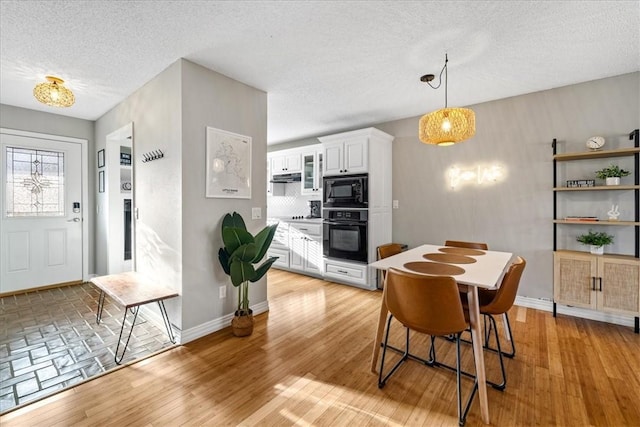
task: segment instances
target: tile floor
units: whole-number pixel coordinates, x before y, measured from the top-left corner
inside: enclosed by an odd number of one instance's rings
[[[116,367],[113,353],[116,347],[123,315],[123,310],[106,297],[100,326],[96,324],[96,311],[100,290],[90,283],[37,291],[0,298],[0,413],[22,404],[42,397]],[[127,351],[123,360],[123,364],[165,348],[172,346],[164,328],[159,328],[147,321],[142,313],[138,317]],[[128,325],[133,316],[129,315]]]

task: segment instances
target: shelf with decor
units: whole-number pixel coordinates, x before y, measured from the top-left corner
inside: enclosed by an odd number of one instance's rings
[[[592,151],[561,153],[557,152],[559,141],[553,139],[553,239],[554,261],[554,290],[553,315],[556,316],[557,304],[588,308],[605,313],[630,315],[634,316],[636,333],[640,333],[640,148],[639,129],[636,129],[629,134],[629,140],[633,141],[633,146],[606,150],[601,149],[604,144],[604,137],[593,137],[586,144]],[[602,246],[592,248],[592,252],[573,251],[558,247],[560,225],[595,227],[615,226],[634,227],[634,254],[603,254]],[[614,205],[608,213],[609,219],[601,219],[595,216],[581,216],[559,215],[559,195],[580,194],[602,195],[604,191],[615,191]],[[567,180],[565,186],[559,183],[559,164],[572,161],[583,161],[600,159],[627,158],[633,157],[631,170],[625,170],[614,164],[595,172],[598,179],[617,178],[617,185],[595,185],[595,179]],[[565,211],[571,203],[578,203],[578,209],[584,209],[585,195],[578,199],[563,199]],[[617,204],[620,200],[632,209],[622,219],[618,219],[620,212]],[[620,185],[620,178],[630,175],[634,182]],[[630,195],[626,195],[624,191],[633,192],[633,202]],[[595,234],[607,234],[603,232]]]

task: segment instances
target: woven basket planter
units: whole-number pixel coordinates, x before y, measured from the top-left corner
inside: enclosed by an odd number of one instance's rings
[[[231,324],[234,336],[238,337],[242,337],[251,335],[253,331],[254,323],[254,319],[252,314],[244,315],[238,315],[236,314],[232,320]]]

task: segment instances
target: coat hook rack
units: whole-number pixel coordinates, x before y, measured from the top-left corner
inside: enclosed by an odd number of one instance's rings
[[[160,150],[155,150],[142,154],[143,158],[142,162],[144,163],[155,160],[160,159],[164,157],[164,153]]]

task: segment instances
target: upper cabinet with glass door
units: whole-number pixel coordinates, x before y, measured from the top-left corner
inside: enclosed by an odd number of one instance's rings
[[[302,153],[302,180],[301,195],[320,195],[322,191],[322,167],[323,155],[321,145],[308,147],[308,149]]]

